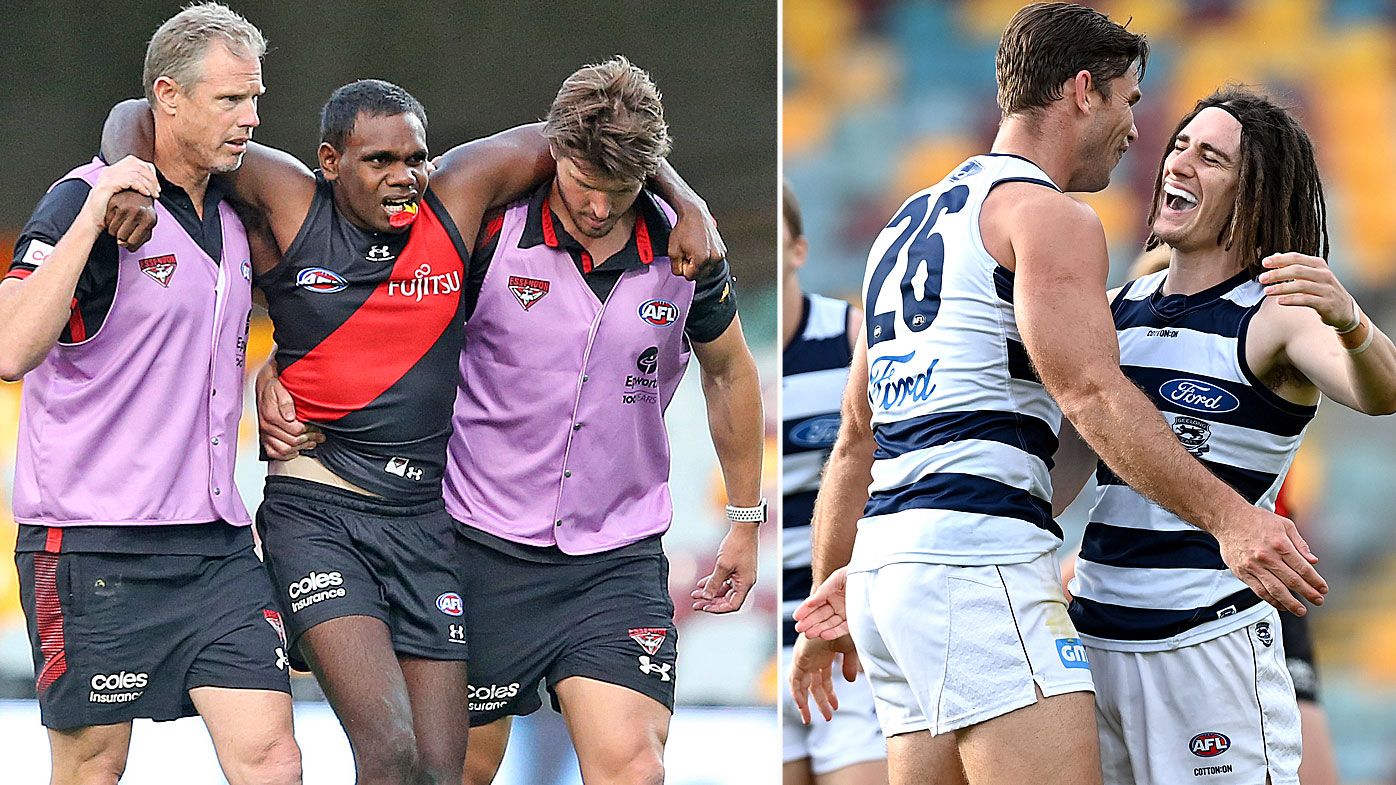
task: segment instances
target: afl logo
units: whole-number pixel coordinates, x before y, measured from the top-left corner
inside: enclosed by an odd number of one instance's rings
[[[463,615],[463,601],[460,595],[454,592],[448,592],[442,594],[437,598],[436,603],[437,608],[443,613],[450,616],[457,617]]]
[[[677,321],[679,312],[677,306],[669,301],[661,299],[652,299],[641,304],[638,310],[639,316],[646,322],[653,325],[662,327],[670,325]]]
[[[789,435],[789,440],[792,445],[808,448],[824,448],[831,447],[836,439],[841,420],[840,414],[827,414],[805,420],[792,428]]]
[[[299,272],[296,279],[296,285],[309,291],[324,293],[333,293],[341,291],[348,287],[348,283],[342,276],[328,269],[316,267],[311,267]]]
[[[1213,732],[1204,732],[1193,737],[1189,743],[1190,750],[1195,756],[1207,758],[1217,756],[1227,751],[1230,745],[1229,738],[1221,733]]]
[[[1183,408],[1199,412],[1218,413],[1234,411],[1240,406],[1239,399],[1229,392],[1215,385],[1191,379],[1174,379],[1163,384],[1158,390],[1163,399]]]

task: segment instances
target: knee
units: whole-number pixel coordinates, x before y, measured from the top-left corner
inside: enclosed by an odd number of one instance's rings
[[[236,772],[226,772],[232,785],[300,785],[302,778],[302,764],[300,751],[293,737],[289,732],[260,744],[252,745],[241,753],[234,767]]]
[[[662,752],[647,748],[642,750],[636,750],[629,755],[617,756],[608,761],[602,783],[587,783],[587,785],[663,785],[665,777]]]
[[[643,753],[632,758],[619,782],[625,785],[663,785],[665,778],[663,759],[661,754],[648,750]]]
[[[391,736],[378,743],[354,747],[355,762],[360,782],[415,783],[421,779],[424,773],[421,757],[413,737],[409,734],[405,736]]]
[[[124,773],[127,761],[124,749],[93,748],[80,750],[72,755],[67,755],[62,758],[54,757],[51,785],[116,785]]]
[[[99,756],[61,767],[55,767],[51,785],[117,785],[124,772],[126,763],[124,759],[119,760],[104,756]]]

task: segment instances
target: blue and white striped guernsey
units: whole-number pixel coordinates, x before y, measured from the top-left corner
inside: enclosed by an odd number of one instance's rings
[[[782,360],[782,411],[783,423],[782,508],[783,644],[794,645],[793,611],[811,591],[811,561],[810,522],[821,471],[835,441],[840,422],[841,397],[847,383],[852,356],[848,333],[849,304],[843,301],[808,293],[803,299],[802,318],[794,339],[784,350]]]
[[[1017,329],[1013,305],[1013,276],[984,249],[979,227],[980,209],[993,187],[1006,182],[1030,182],[1057,188],[1039,167],[1018,156],[990,154],[970,158],[937,185],[911,196],[880,235],[870,251],[864,287],[869,363],[869,395],[876,446],[870,493],[855,543],[853,569],[873,569],[892,562],[911,561],[966,565],[1004,564],[1028,561],[1061,545],[1061,531],[1052,519],[1050,469],[1061,413],[1034,373]]]
[[[1149,395],[1183,445],[1209,469],[1253,504],[1272,511],[1278,491],[1317,407],[1286,402],[1256,379],[1244,361],[1247,326],[1264,301],[1264,288],[1245,272],[1195,295],[1163,295],[1167,270],[1135,280],[1121,291],[1112,304],[1125,374]],[[1099,487],[1084,538],[1072,591],[1071,616],[1084,640],[1100,648],[1130,651],[1166,650],[1206,640],[1250,624],[1270,609],[1224,565],[1216,539],[1140,496],[1100,462],[1097,472]]]

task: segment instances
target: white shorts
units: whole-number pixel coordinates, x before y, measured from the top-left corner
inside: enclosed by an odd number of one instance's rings
[[[1092,690],[1091,672],[1083,647],[1069,618],[1054,554],[1046,553],[1028,562],[1007,565],[967,566],[909,562],[888,564],[871,571],[850,573],[847,586],[849,625],[864,668],[872,684],[878,717],[885,736],[928,729],[935,735],[973,725],[1035,703],[1039,688],[1044,696]]]
[[[886,744],[877,722],[871,689],[865,674],[861,673],[853,684],[845,681],[837,670],[834,675],[834,687],[840,705],[831,721],[826,722],[812,706],[812,723],[807,726],[801,722],[798,710],[788,689],[782,691],[783,763],[809,758],[812,774],[823,775],[859,763],[882,760],[887,757]],[[782,650],[781,683],[786,684],[793,651],[790,646]]]
[[[1182,782],[1203,785],[1264,785],[1267,772],[1273,785],[1297,785],[1300,756],[1300,721],[1294,687],[1285,662],[1278,613],[1272,609],[1265,618],[1213,639],[1172,650],[1151,652],[1121,652],[1088,647],[1097,687],[1097,714],[1105,785],[1175,785]]]

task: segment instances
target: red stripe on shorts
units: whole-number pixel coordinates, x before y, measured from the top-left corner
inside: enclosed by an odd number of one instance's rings
[[[37,692],[41,694],[67,671],[64,632],[64,621],[56,583],[56,573],[59,556],[55,553],[34,553],[35,610],[42,663],[36,682]]]

